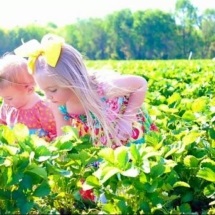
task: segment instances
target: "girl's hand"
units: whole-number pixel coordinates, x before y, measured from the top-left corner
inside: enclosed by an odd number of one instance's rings
[[[131,118],[124,116],[122,116],[124,117],[117,120],[115,128],[118,132],[117,136],[120,140],[124,141],[128,140],[132,133],[132,122]]]

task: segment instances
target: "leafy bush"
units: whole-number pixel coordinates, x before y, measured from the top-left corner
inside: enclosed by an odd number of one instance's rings
[[[214,61],[186,61],[126,62],[110,61],[106,62],[89,62],[91,67],[101,67],[109,62],[113,68],[126,73],[132,73],[143,75],[148,81],[150,87],[144,104],[159,128],[159,132],[151,132],[145,135],[145,143],[138,145],[132,144],[128,147],[123,146],[113,150],[109,148],[94,147],[89,136],[78,138],[76,130],[70,127],[64,127],[65,135],[50,143],[34,135],[28,136],[28,129],[23,125],[17,124],[12,130],[1,124],[0,129],[0,214],[102,214],[214,214],[215,194],[214,184],[215,180],[215,123]],[[92,193],[95,197],[95,201],[92,201]]]

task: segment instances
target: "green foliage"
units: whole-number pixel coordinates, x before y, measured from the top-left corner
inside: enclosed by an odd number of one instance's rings
[[[145,76],[148,81],[149,90],[145,100],[145,106],[159,128],[159,132],[150,132],[145,134],[145,144],[133,144],[115,149],[100,147],[94,147],[89,136],[79,138],[76,129],[69,127],[64,127],[65,135],[50,143],[34,135],[28,136],[28,130],[24,125],[18,124],[12,129],[1,124],[0,129],[0,214],[7,214],[112,214],[213,214],[215,193],[214,189],[215,175],[215,130],[214,123],[215,119],[214,78],[214,61],[181,61],[119,62],[115,61],[101,62],[87,61],[89,67],[102,68],[105,64],[123,73],[132,73]],[[92,190],[95,196],[96,201],[83,199],[80,194],[81,190],[85,192]],[[99,166],[94,165],[96,161],[100,162]]]

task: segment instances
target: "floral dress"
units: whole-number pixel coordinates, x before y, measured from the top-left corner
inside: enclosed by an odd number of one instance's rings
[[[49,141],[56,137],[56,124],[51,109],[47,106],[45,102],[41,100],[41,101],[37,102],[32,108],[26,109],[17,109],[8,105],[4,104],[1,106],[0,113],[0,123],[3,124],[7,125],[12,128],[16,123],[21,123],[27,126],[29,130],[29,134],[36,134],[41,137],[43,137],[47,140]]]
[[[95,145],[99,144],[106,145],[107,143],[107,139],[105,135],[102,127],[97,118],[91,112],[91,116],[93,119],[93,129],[88,127],[87,121],[87,117],[83,114],[79,115],[75,114],[69,114],[67,111],[66,106],[60,106],[59,109],[63,115],[65,120],[70,121],[72,127],[77,128],[80,137],[81,137],[87,134],[92,134],[93,131],[95,136],[94,143]],[[144,143],[144,134],[151,130],[157,131],[158,130],[155,124],[151,120],[149,115],[144,108],[141,108],[136,115],[136,121],[132,122],[132,133],[129,138],[125,140],[121,140],[121,145],[126,145],[130,143],[134,143],[138,144],[140,143]],[[108,99],[105,95],[102,86],[98,86],[97,92],[99,97],[100,95],[101,100],[104,104],[105,110],[110,121],[114,124],[116,123],[118,114],[123,114],[126,109],[129,100],[129,96],[125,96]],[[114,141],[112,138],[112,147],[115,148],[119,146]]]

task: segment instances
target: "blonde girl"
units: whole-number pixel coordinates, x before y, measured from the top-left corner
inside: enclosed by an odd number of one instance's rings
[[[42,40],[41,44],[35,40],[30,41],[24,44],[15,50],[15,53],[24,57],[29,57],[29,65],[36,81],[41,89],[45,92],[47,98],[52,104],[57,126],[57,134],[62,136],[62,126],[69,125],[77,128],[81,137],[86,134],[90,134],[95,145],[99,145],[110,146],[115,148],[121,145],[125,145],[132,142],[139,143],[143,143],[144,139],[144,133],[148,132],[151,128],[156,128],[149,120],[148,115],[143,112],[141,108],[144,100],[147,89],[147,83],[145,79],[139,76],[131,75],[122,75],[112,72],[89,72],[85,65],[81,54],[73,47],[63,41],[63,39],[57,36],[48,34]]]
[[[12,128],[16,123],[21,123],[25,125],[29,128],[29,134],[37,134],[41,137],[45,138],[49,141],[56,137],[56,126],[54,118],[52,111],[46,102],[42,100],[40,96],[35,92],[35,82],[33,76],[29,73],[27,64],[27,60],[21,57],[17,56],[13,54],[7,54],[0,59],[0,96],[2,100],[0,111],[0,123],[7,125]]]

